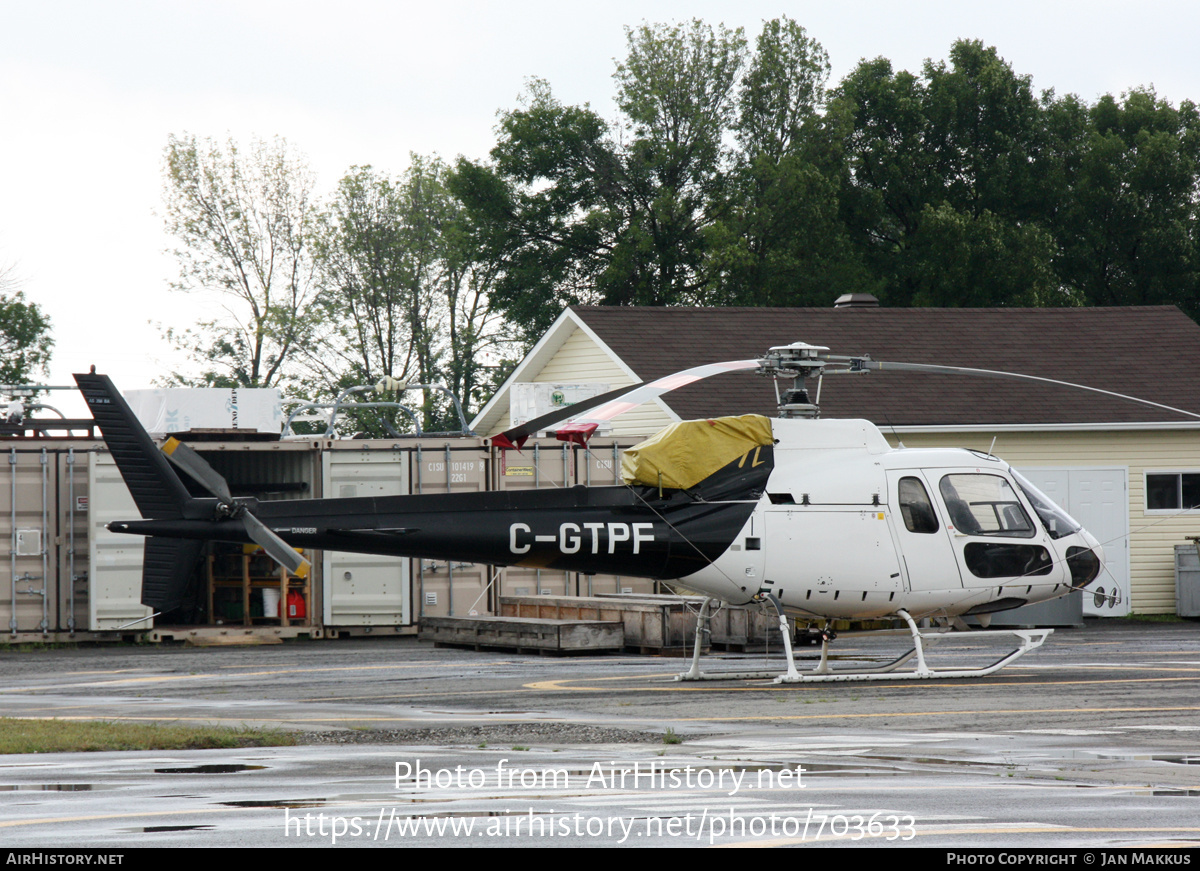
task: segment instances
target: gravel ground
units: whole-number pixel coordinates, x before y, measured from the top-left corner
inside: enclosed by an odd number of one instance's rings
[[[535,743],[539,745],[554,744],[644,744],[663,743],[664,734],[658,733],[570,723],[524,723],[512,724],[415,729],[342,730],[308,733],[301,743],[314,744],[410,744],[443,745],[466,744],[476,747],[480,744]],[[682,741],[690,736],[676,735]]]

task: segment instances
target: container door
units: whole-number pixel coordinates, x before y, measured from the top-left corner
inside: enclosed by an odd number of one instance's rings
[[[52,527],[53,515],[51,507],[53,496],[49,463],[51,459],[45,450],[20,450],[13,448],[7,452],[5,466],[9,476],[3,480],[3,491],[0,495],[0,511],[3,515],[4,535],[7,551],[4,555],[5,573],[2,612],[5,618],[4,629],[11,632],[46,632],[54,628],[49,606],[53,595],[53,568],[48,558],[54,539]]]
[[[89,578],[88,591],[88,629],[92,631],[111,630],[128,625],[129,630],[139,632],[154,628],[150,609],[141,604],[141,584],[144,539],[140,536],[113,534],[104,527],[112,521],[139,519],[140,514],[111,456],[106,453],[89,453],[88,458],[88,525],[90,533],[88,545]]]
[[[323,554],[322,575],[324,582],[324,626],[394,626],[411,624],[408,558],[327,551]],[[407,493],[407,459],[404,452],[397,450],[334,450],[325,453],[323,459],[323,494],[333,498],[400,495]]]
[[[571,487],[577,483],[575,450],[570,445],[551,439],[529,440],[521,451],[495,450],[496,464],[495,490],[521,490]],[[501,595],[518,596],[544,595],[549,596],[569,596],[587,592],[587,576],[567,571],[510,566],[500,570],[499,589]],[[586,464],[583,468],[585,478],[594,471]],[[610,483],[612,479],[609,471],[606,483]]]
[[[412,562],[419,586],[419,616],[476,616],[490,613],[490,603],[495,599],[497,578],[486,565],[457,560],[448,561],[415,558]],[[415,494],[460,494],[485,492],[488,488],[488,473],[487,451],[478,440],[462,440],[451,442],[418,442],[410,452],[412,475],[411,492]]]

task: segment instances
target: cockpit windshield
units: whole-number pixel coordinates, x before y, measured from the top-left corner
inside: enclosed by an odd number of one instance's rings
[[[1072,534],[1081,529],[1081,525],[1025,478],[1014,470],[1011,470],[1014,478],[1034,508],[1052,539],[1059,539]]]

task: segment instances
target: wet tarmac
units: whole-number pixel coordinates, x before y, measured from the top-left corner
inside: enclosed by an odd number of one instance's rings
[[[674,682],[685,663],[677,659],[625,656],[557,658],[433,648],[410,639],[299,642],[257,648],[113,647],[0,652],[0,705],[5,716],[220,723],[300,730],[311,743],[275,749],[0,756],[0,842],[9,847],[276,846],[576,846],[841,845],[1146,848],[1200,844],[1200,625],[1118,622],[1058,632],[1041,648],[993,677],[974,680],[781,685],[765,681]],[[982,664],[996,652],[965,638],[940,644],[930,664]],[[709,656],[706,670],[782,667],[777,655]],[[873,660],[886,656],[896,640],[839,640],[838,655]]]

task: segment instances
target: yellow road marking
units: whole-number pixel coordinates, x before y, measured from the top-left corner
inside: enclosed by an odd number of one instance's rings
[[[968,715],[1016,715],[1058,713],[1157,713],[1179,711],[1200,711],[1199,706],[1078,708],[985,709],[905,712],[842,713],[795,715],[721,717],[669,718],[679,722],[783,721],[830,719],[868,719],[872,718]]]

